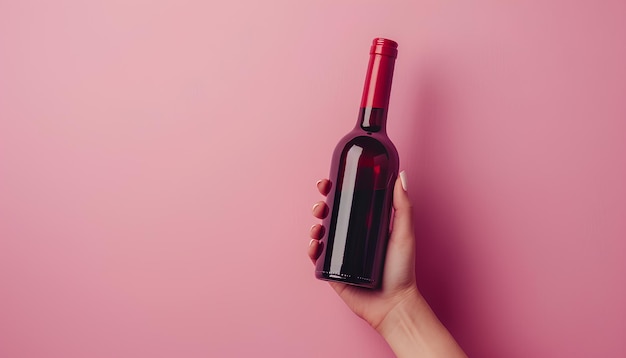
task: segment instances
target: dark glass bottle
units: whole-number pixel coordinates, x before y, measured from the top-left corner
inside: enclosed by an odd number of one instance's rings
[[[386,121],[395,60],[397,56],[397,43],[387,39],[378,38],[373,41],[358,120],[354,129],[340,140],[334,151],[330,171],[331,190],[327,198],[329,214],[323,222],[325,233],[321,240],[322,252],[316,264],[316,277],[325,280],[337,281],[349,284],[371,288],[380,286],[388,238],[394,184],[398,174],[399,160],[397,150],[386,134]]]

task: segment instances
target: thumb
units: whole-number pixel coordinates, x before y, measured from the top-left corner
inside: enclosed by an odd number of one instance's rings
[[[406,174],[403,170],[396,180],[394,188],[393,199],[394,216],[393,220],[392,237],[402,238],[411,237],[413,236],[412,210],[412,206],[406,190]]]

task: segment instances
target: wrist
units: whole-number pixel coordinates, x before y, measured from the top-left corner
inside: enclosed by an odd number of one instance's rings
[[[430,310],[426,302],[416,288],[414,288],[405,293],[401,298],[387,314],[378,326],[374,327],[378,333],[386,339],[399,334],[404,334],[417,330],[419,323],[419,317],[423,315],[422,311],[426,309]]]
[[[416,289],[415,292],[399,301],[376,329],[387,342],[397,357],[440,357],[453,358],[466,356],[449,332],[438,319],[424,298]]]

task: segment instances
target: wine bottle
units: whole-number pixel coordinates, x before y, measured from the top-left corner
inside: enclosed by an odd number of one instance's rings
[[[322,221],[326,232],[320,240],[322,251],[316,263],[316,277],[323,280],[336,281],[369,288],[378,288],[381,282],[388,238],[392,206],[393,188],[398,174],[399,160],[397,150],[386,134],[386,121],[395,61],[397,54],[397,43],[389,39],[375,38],[370,50],[370,57],[358,119],[355,128],[340,140],[333,153],[330,174],[331,188],[326,200],[330,214]]]

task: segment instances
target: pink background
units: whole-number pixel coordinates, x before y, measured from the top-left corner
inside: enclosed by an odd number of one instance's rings
[[[325,283],[316,280],[306,254],[311,206],[319,197],[313,183],[327,174],[333,146],[355,123],[371,39],[380,35],[400,42],[388,128],[408,175],[418,233],[417,272],[421,290],[466,351],[474,357],[625,357],[626,349],[626,1],[386,1],[147,1],[19,1],[0,1],[0,357],[392,357],[384,341],[345,307]]]

